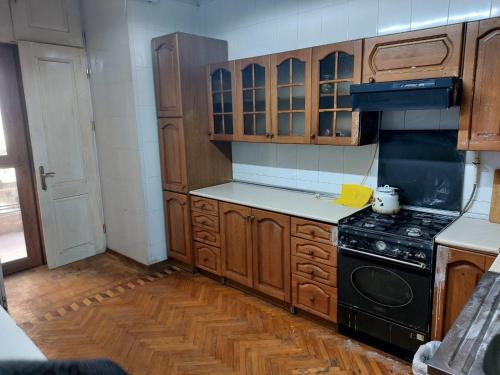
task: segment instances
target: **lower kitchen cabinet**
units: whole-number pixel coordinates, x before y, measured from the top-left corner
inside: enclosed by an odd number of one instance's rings
[[[221,266],[220,249],[212,246],[197,242],[194,242],[195,264],[197,267],[216,275],[221,275]]]
[[[192,267],[193,265],[193,254],[191,240],[191,222],[188,196],[183,194],[168,192],[164,192],[164,203],[165,217],[167,224],[166,226],[168,246],[168,257]]]
[[[441,340],[446,334],[473,293],[477,285],[482,277],[487,271],[496,257],[468,251],[451,248],[443,246],[438,247],[436,270],[434,293],[434,300],[432,330],[432,340]]]
[[[337,289],[327,285],[293,274],[292,277],[292,285],[293,305],[301,309],[330,321],[337,322]]]
[[[221,202],[219,206],[220,215],[219,219],[221,232],[222,274],[224,277],[249,287],[253,287],[252,254],[251,208],[247,207]]]
[[[290,217],[285,215],[260,210],[252,209],[252,214],[251,218],[253,239],[252,243],[253,251],[253,277],[254,281],[253,285],[254,289],[285,302],[291,302],[290,283]]]

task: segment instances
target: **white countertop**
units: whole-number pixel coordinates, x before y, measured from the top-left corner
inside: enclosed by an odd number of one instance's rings
[[[0,307],[0,360],[46,360],[46,358],[38,348],[24,332],[22,329],[17,326],[15,322],[5,310]]]
[[[500,250],[500,224],[495,224],[483,219],[465,217],[461,217],[435,238],[438,244],[467,249],[493,254],[499,254]]]
[[[252,207],[256,208],[329,223],[333,224],[337,224],[339,220],[352,214],[360,210],[338,205],[331,203],[333,198],[329,197],[316,198],[313,193],[307,193],[278,188],[269,187],[237,182],[233,182],[196,190],[189,192],[193,195]]]
[[[500,273],[500,255],[499,255],[494,262],[490,268],[489,271],[492,272]]]

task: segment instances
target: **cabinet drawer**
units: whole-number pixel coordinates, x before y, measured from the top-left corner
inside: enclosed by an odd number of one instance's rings
[[[221,275],[221,266],[220,249],[198,242],[194,242],[195,254],[195,264],[197,267],[218,275]]]
[[[292,226],[291,230],[291,234],[294,236],[303,238],[327,244],[337,243],[337,228],[331,224],[321,223],[303,219],[297,218],[292,217],[291,222]]]
[[[220,247],[220,237],[219,233],[216,233],[212,231],[199,227],[195,226],[194,225],[192,229],[193,233],[193,239],[196,241],[204,243],[205,244]]]
[[[191,206],[193,210],[206,213],[213,215],[218,216],[219,211],[218,208],[218,201],[216,200],[201,197],[191,196]]]
[[[298,257],[294,256],[292,258],[292,273],[321,283],[336,287],[337,281],[337,273],[336,268],[327,265],[314,262]]]
[[[337,289],[296,275],[292,275],[292,301],[293,305],[308,312],[333,322],[337,322]]]
[[[311,260],[319,263],[324,264],[331,266],[336,267],[337,263],[337,249],[335,246],[323,244],[308,240],[298,238],[294,237],[291,237],[291,241],[292,255]]]
[[[196,211],[192,211],[191,214],[192,220],[192,224],[197,226],[217,232],[219,232],[219,220],[218,216],[215,216]]]

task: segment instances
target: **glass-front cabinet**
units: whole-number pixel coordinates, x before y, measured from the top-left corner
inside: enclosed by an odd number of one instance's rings
[[[271,134],[272,142],[281,143],[310,143],[311,128],[310,124],[311,114],[311,66],[312,48],[305,49],[275,54],[271,56],[271,92],[272,132]]]
[[[216,64],[209,65],[208,70],[208,92],[209,124],[209,135],[211,140],[227,141],[231,141],[235,132],[234,125],[235,115],[233,95],[235,86],[234,81],[234,62],[230,61]]]
[[[352,112],[350,93],[349,95],[350,85],[361,83],[362,53],[362,40],[333,44],[313,48],[312,65],[312,91],[313,99],[312,132],[311,136],[317,144],[354,145],[359,144],[359,112]]]
[[[271,142],[270,85],[271,79],[269,70],[270,64],[270,56],[262,56],[253,58],[238,60],[235,63],[235,71],[237,75],[237,93],[236,98],[238,107],[236,124],[238,140],[244,141],[267,142]]]

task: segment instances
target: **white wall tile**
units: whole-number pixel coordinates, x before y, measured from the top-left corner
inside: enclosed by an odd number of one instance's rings
[[[370,0],[352,0],[349,4],[349,11],[348,16],[349,16],[348,39],[356,39],[373,36],[377,34],[378,16],[378,1]]]
[[[420,0],[418,1],[412,1],[411,24],[411,29],[414,30],[428,28],[436,26],[445,25],[448,21],[448,16],[450,0]]]
[[[349,4],[346,0],[341,0],[335,2],[331,5],[321,9],[322,17],[321,24],[322,22],[322,44],[334,43],[348,40],[349,18],[348,14],[349,8]]]
[[[411,22],[411,8],[412,0],[379,0],[378,27],[378,34],[381,35],[402,32],[410,30]]]
[[[496,17],[500,16],[500,0],[494,0],[492,1],[491,12],[491,17]]]
[[[300,48],[312,46],[321,44],[323,39],[322,32],[322,10],[320,9],[299,13],[298,20],[298,42]]]
[[[450,3],[448,23],[455,23],[474,20],[485,18],[490,16],[492,0],[476,0],[472,1],[468,0],[451,0]]]
[[[284,51],[293,50],[298,48],[298,15],[290,15],[290,16],[278,19],[275,22],[276,44],[278,51]]]

